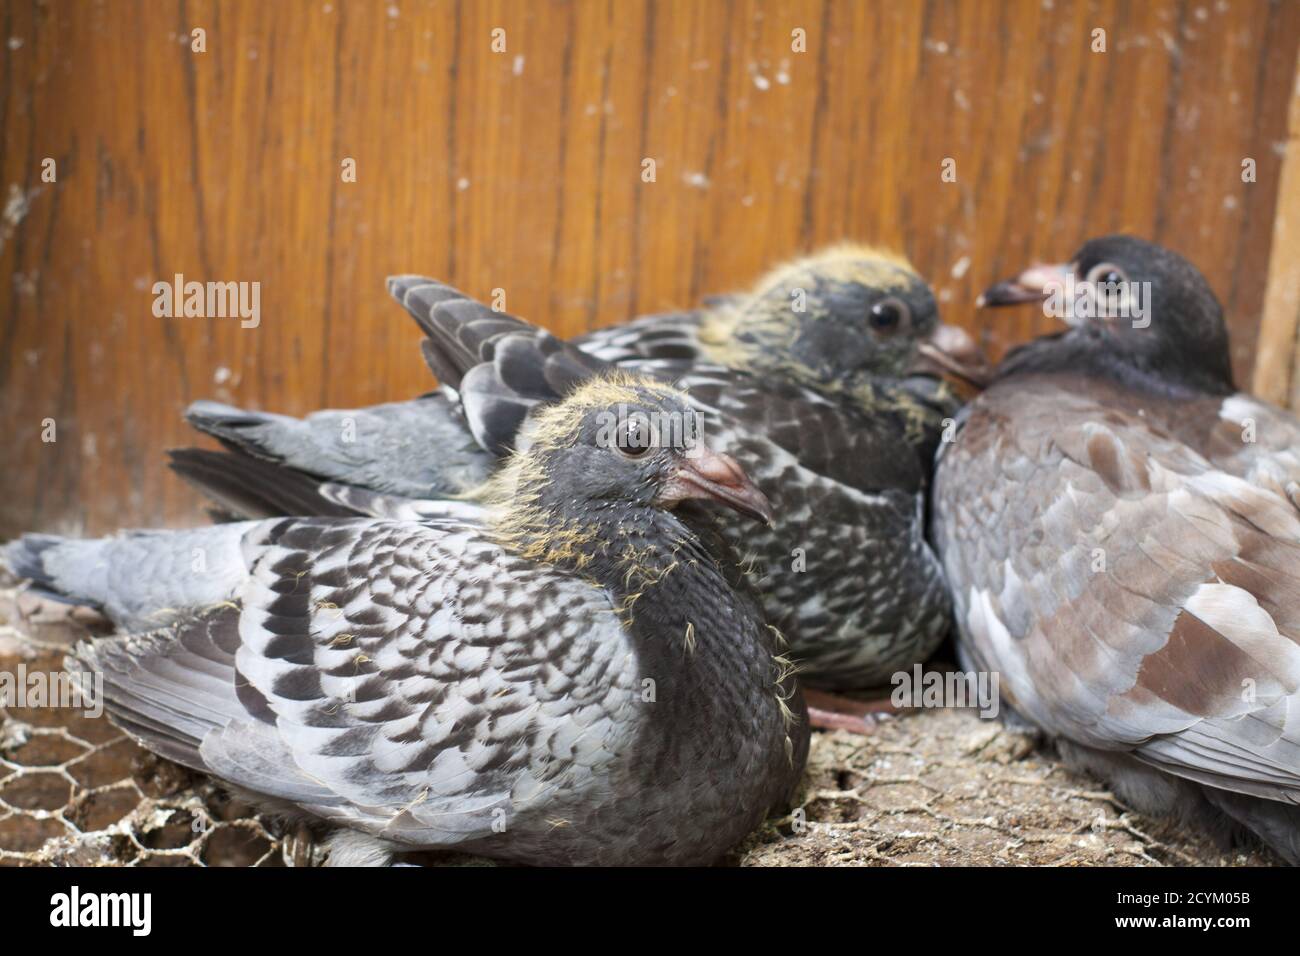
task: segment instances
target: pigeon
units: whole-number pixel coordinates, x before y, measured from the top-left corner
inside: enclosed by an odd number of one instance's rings
[[[777,527],[765,531],[723,520],[727,540],[753,562],[769,619],[788,639],[805,686],[834,690],[876,686],[928,656],[948,632],[949,600],[938,562],[925,539],[925,498],[933,455],[943,426],[961,403],[939,376],[948,372],[976,381],[982,373],[978,351],[965,333],[939,322],[933,294],[904,260],[862,246],[840,246],[777,268],[745,295],[715,301],[695,312],[650,316],[586,336],[569,345],[546,335],[544,360],[531,345],[518,354],[499,348],[491,360],[502,374],[484,379],[463,375],[492,351],[492,342],[534,328],[431,279],[404,275],[390,280],[389,289],[424,329],[424,357],[444,389],[403,405],[403,415],[425,415],[460,425],[459,406],[485,397],[465,394],[481,385],[513,396],[478,408],[482,430],[471,437],[488,463],[509,450],[529,411],[610,364],[677,384],[685,389],[720,449],[736,457],[766,495],[780,504]],[[398,417],[377,409],[318,413],[302,421],[203,402],[189,409],[190,422],[220,440],[237,458],[192,449],[173,452],[173,467],[235,514],[294,513],[321,480],[416,497],[446,494],[456,478],[427,479],[438,467],[443,444],[405,441]],[[288,467],[282,481],[240,466],[239,456]],[[464,436],[451,442],[453,468],[464,466]],[[356,422],[350,442],[337,438],[342,420]],[[848,705],[827,696],[817,715]],[[403,461],[390,461],[396,447],[411,454]]]
[[[1008,353],[989,387],[962,412],[954,439],[940,450],[934,486],[934,537],[952,592],[964,664],[999,674],[1003,704],[1056,741],[1063,755],[1109,780],[1125,802],[1149,814],[1170,814],[1213,827],[1225,839],[1252,832],[1290,863],[1300,861],[1300,419],[1236,390],[1222,308],[1196,267],[1168,249],[1127,235],[1089,240],[1066,266],[1037,266],[984,292],[982,306],[1042,301],[1070,325],[1065,332],[1036,340]]]
[[[807,756],[808,726],[798,690],[753,592],[701,504],[715,501],[763,523],[773,519],[769,504],[733,460],[708,448],[699,429],[674,425],[694,415],[679,391],[618,372],[589,380],[530,419],[531,445],[507,460],[476,494],[415,519],[291,517],[218,524],[190,531],[136,531],[95,541],[29,534],[6,547],[5,562],[38,589],[103,610],[120,634],[79,645],[69,671],[102,674],[106,710],[137,742],[165,757],[211,775],[277,811],[331,828],[329,863],[381,865],[410,850],[451,849],[528,864],[699,865],[715,862],[791,795]]]
[[[878,403],[896,412],[901,407],[913,421],[907,436],[928,466],[944,419],[954,414],[961,401],[937,376],[946,374],[977,383],[987,371],[977,348],[962,330],[939,322],[933,293],[905,260],[887,251],[845,243],[781,266],[759,280],[746,295],[713,297],[699,310],[652,315],[585,334],[572,340],[590,355],[625,368],[670,371],[699,364],[714,365],[755,376],[790,379],[827,394],[848,394],[869,411]],[[490,471],[493,459],[471,440],[456,410],[456,395],[445,387],[414,399],[357,409],[319,411],[300,419],[200,399],[185,411],[190,424],[231,448],[322,481],[347,484],[412,498],[450,496],[480,483]],[[419,320],[436,306],[452,316],[473,314],[484,307],[451,287],[420,276],[399,276],[389,279],[389,291]],[[180,472],[202,486],[201,475],[190,475],[183,455]],[[426,341],[425,356],[437,373]],[[892,385],[882,393],[875,383]]]

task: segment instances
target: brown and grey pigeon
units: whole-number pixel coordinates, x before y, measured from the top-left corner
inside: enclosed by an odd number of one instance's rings
[[[710,500],[768,522],[769,504],[733,461],[705,447],[682,395],[670,387],[621,375],[596,377],[530,419],[530,446],[507,460],[479,495],[412,518],[286,518],[229,523],[197,530],[131,532],[98,541],[27,535],[4,550],[8,565],[46,592],[103,609],[122,634],[79,646],[74,671],[102,673],[107,711],[140,744],[284,811],[333,827],[332,863],[385,862],[396,852],[449,848],[533,864],[707,864],[731,848],[789,796],[805,761],[809,733],[800,695],[742,572],[698,503]]]
[[[1064,266],[1038,266],[985,292],[984,305],[1045,301],[1071,328],[1016,349],[1001,363],[992,386],[966,408],[954,442],[941,449],[934,490],[935,538],[953,593],[964,658],[974,668],[1000,673],[1003,703],[1056,739],[1064,752],[1110,779],[1122,797],[1146,812],[1173,812],[1252,831],[1292,864],[1300,861],[1300,479],[1300,420],[1235,389],[1221,307],[1200,272],[1174,252],[1133,237],[1113,236],[1090,241]]]

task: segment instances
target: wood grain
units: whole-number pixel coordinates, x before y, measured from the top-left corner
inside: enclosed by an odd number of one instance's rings
[[[1266,291],[1253,379],[1253,391],[1271,401],[1300,409],[1300,308],[1300,58],[1298,56],[1290,110],[1288,144],[1280,176]]]
[[[708,2],[466,0],[459,2],[4,0],[2,43],[0,275],[0,425],[7,467],[0,469],[0,536],[31,527],[101,531],[123,524],[200,521],[196,498],[160,465],[162,449],[189,441],[179,413],[200,396],[293,413],[414,395],[430,385],[416,350],[417,334],[383,291],[387,273],[424,271],[482,297],[504,289],[507,308],[566,334],[735,288],[789,254],[846,236],[900,246],[934,282],[949,319],[981,330],[994,351],[1046,327],[1032,311],[976,316],[969,305],[981,287],[1031,258],[1067,256],[1084,236],[1124,228],[1168,242],[1200,263],[1231,312],[1239,377],[1248,380],[1264,294],[1300,32],[1300,3],[1247,0],[873,2],[720,0]],[[244,330],[236,319],[154,318],[151,284],[179,273],[193,280],[261,282],[261,326]],[[1090,52],[1092,29],[1107,30],[1107,53]],[[207,30],[207,52],[191,52],[192,28]],[[957,183],[940,182],[943,159],[956,159]],[[57,161],[57,183],[41,183],[41,161]],[[1244,157],[1257,160],[1256,182],[1241,182]],[[341,161],[356,160],[358,181],[342,182]],[[656,160],[656,182],[641,182],[642,159]],[[791,51],[792,30],[806,30],[807,52]],[[57,442],[41,441],[43,419],[56,421]],[[506,52],[490,49],[496,27],[505,30]]]

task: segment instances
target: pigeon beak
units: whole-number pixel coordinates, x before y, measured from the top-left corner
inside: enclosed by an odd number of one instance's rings
[[[1039,265],[1031,267],[1013,278],[999,282],[985,290],[977,299],[976,308],[999,307],[1041,301],[1048,297],[1054,289],[1063,287],[1072,269],[1069,264]]]
[[[688,499],[696,499],[717,501],[743,514],[773,526],[774,516],[769,501],[753,483],[734,459],[727,455],[714,452],[701,445],[690,453],[678,457],[675,470],[660,494],[659,502],[667,507]]]
[[[909,374],[932,375],[938,377],[949,374],[978,388],[985,388],[990,378],[991,370],[985,357],[971,336],[961,328],[940,322],[929,335],[918,342],[917,356],[909,370]]]

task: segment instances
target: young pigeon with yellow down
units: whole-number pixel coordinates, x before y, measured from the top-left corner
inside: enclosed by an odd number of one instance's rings
[[[1290,863],[1300,863],[1300,423],[1288,413],[1236,391],[1221,306],[1199,271],[1172,251],[1127,235],[1086,242],[1068,266],[1037,266],[983,294],[987,307],[1050,300],[1067,308],[1068,331],[1031,342],[1007,355],[989,388],[965,410],[955,440],[941,449],[934,489],[935,541],[952,587],[963,655],[971,667],[1000,673],[1004,702],[1057,740],[1063,753],[1108,778],[1124,800],[1147,813],[1178,813],[1231,831],[1250,830]]]
[[[391,279],[390,290],[425,330],[424,355],[445,389],[416,401],[349,412],[319,412],[303,421],[204,403],[193,405],[188,418],[244,460],[189,450],[175,453],[175,468],[237,514],[264,514],[303,508],[322,480],[415,498],[452,493],[467,462],[475,475],[487,472],[493,457],[512,447],[516,431],[536,404],[552,400],[609,363],[685,387],[721,448],[737,458],[767,495],[783,503],[775,529],[758,531],[725,521],[723,529],[739,552],[753,557],[769,619],[786,634],[806,684],[828,689],[873,686],[928,656],[948,630],[948,592],[924,534],[929,465],[944,421],[959,405],[937,376],[946,371],[978,377],[979,353],[964,333],[939,323],[933,294],[915,272],[897,257],[856,246],[840,246],[782,267],[763,278],[748,295],[715,301],[700,311],[647,317],[580,338],[581,352],[547,336],[547,366],[534,367],[536,351],[481,350],[487,342],[533,328],[431,279],[409,276]],[[479,412],[478,458],[471,451],[455,409],[466,397],[460,377],[488,354],[501,371],[496,399]],[[828,696],[826,710],[842,704]]]
[[[745,577],[698,504],[711,501],[770,522],[769,504],[734,462],[704,446],[680,391],[618,374],[594,378],[530,419],[530,445],[501,466],[477,500],[446,503],[444,515],[414,520],[291,518],[231,523],[190,531],[148,531],[88,542],[30,534],[5,549],[8,565],[46,591],[105,611],[123,635],[79,645],[75,671],[102,673],[107,711],[142,746],[228,783],[275,809],[339,828],[331,840],[331,864],[382,863],[402,851],[448,848],[532,864],[706,864],[715,861],[790,796],[807,757],[808,729],[801,698]]]

